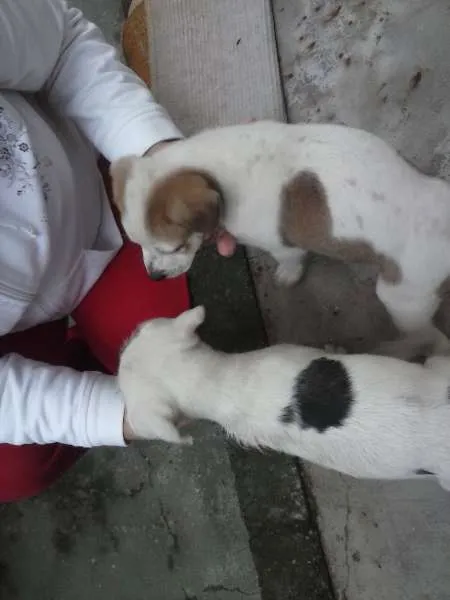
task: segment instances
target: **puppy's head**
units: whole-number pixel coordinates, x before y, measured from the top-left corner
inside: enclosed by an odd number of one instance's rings
[[[188,443],[189,439],[180,435],[179,429],[184,421],[193,415],[191,406],[187,406],[178,392],[192,385],[192,372],[187,361],[190,351],[201,342],[195,332],[205,319],[205,311],[202,305],[183,313],[175,319],[161,318],[143,323],[136,331],[125,346],[121,355],[118,376],[119,385],[126,399],[128,421],[136,436],[149,439],[158,438],[171,442],[181,442]]]
[[[123,372],[130,371],[138,379],[147,380],[152,387],[159,384],[166,388],[170,388],[173,381],[179,380],[184,376],[190,377],[190,370],[186,368],[185,354],[199,344],[200,340],[196,331],[205,319],[205,310],[203,306],[198,306],[183,313],[175,318],[158,318],[145,322],[139,326],[123,348],[120,359],[119,374],[119,380]]]
[[[221,202],[221,194],[215,181],[203,172],[192,170],[173,170],[161,177],[153,167],[151,158],[128,157],[120,160],[112,165],[111,170],[114,201],[120,212],[123,225],[130,239],[141,246],[145,265],[152,279],[177,276],[189,269],[196,253],[204,240],[212,235],[219,225]]]

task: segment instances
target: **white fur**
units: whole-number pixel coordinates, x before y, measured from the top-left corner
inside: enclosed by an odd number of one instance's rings
[[[364,131],[335,125],[291,125],[266,121],[244,125],[213,129],[168,146],[156,154],[135,161],[125,187],[124,227],[131,238],[142,246],[148,268],[174,276],[188,269],[200,245],[198,237],[180,252],[168,255],[159,253],[160,243],[146,227],[145,211],[153,188],[163,178],[182,168],[200,169],[211,174],[218,182],[224,193],[226,207],[223,226],[241,242],[268,251],[280,264],[276,275],[283,283],[292,284],[302,276],[304,250],[284,247],[279,232],[280,197],[283,186],[301,171],[313,171],[323,184],[332,218],[333,236],[342,240],[365,240],[377,251],[394,260],[401,267],[402,282],[394,285],[378,280],[377,293],[400,331],[414,338],[414,352],[421,343],[429,343],[434,350],[450,349],[448,339],[433,327],[432,320],[440,301],[437,291],[443,280],[450,275],[450,186],[445,182],[420,173],[401,158],[393,148],[375,136]],[[401,350],[399,355],[407,355],[407,350]],[[388,353],[400,352],[390,348]]]
[[[369,355],[331,355],[344,365],[349,375],[353,392],[353,401],[349,415],[340,427],[332,427],[321,433],[313,428],[303,428],[301,423],[284,424],[279,417],[292,400],[295,377],[313,360],[326,355],[318,350],[299,346],[281,345],[242,354],[225,354],[214,350],[200,341],[194,331],[204,319],[204,308],[200,307],[184,313],[176,319],[158,319],[143,325],[124,350],[119,369],[119,384],[125,396],[130,425],[142,436],[160,438],[170,442],[190,442],[190,438],[181,438],[175,423],[183,415],[192,419],[207,419],[219,423],[232,436],[246,445],[271,448],[361,478],[400,479],[414,477],[416,469],[424,469],[434,473],[444,488],[450,489],[450,405],[448,395],[450,380],[450,357],[433,357],[423,366],[403,362],[396,359]]]

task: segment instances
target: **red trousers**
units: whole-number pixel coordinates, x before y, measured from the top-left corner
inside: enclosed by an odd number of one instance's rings
[[[7,335],[0,339],[0,355],[16,352],[26,357],[56,365],[66,365],[81,370],[103,370],[110,373],[116,373],[121,346],[127,338],[142,321],[157,317],[173,317],[187,309],[189,302],[186,278],[182,277],[155,282],[150,280],[142,263],[140,249],[129,241],[124,246],[73,314],[77,324],[76,335],[68,333],[66,320],[44,324],[23,332]],[[9,502],[37,494],[51,484],[77,460],[85,450],[56,444],[15,446],[0,443],[0,502]]]

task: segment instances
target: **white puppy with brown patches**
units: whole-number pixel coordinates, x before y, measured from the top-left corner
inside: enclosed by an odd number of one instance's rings
[[[190,443],[192,438],[182,436],[177,426],[180,419],[206,419],[220,424],[228,434],[247,446],[271,448],[359,478],[402,479],[433,473],[445,489],[450,490],[450,357],[430,358],[424,367],[390,358],[368,355],[327,355],[315,349],[290,345],[280,345],[257,351],[238,354],[226,354],[214,350],[202,342],[195,332],[204,319],[204,309],[198,306],[175,319],[159,319],[143,324],[126,346],[121,357],[118,380],[127,402],[127,419],[137,436],[158,438],[175,443]],[[143,403],[153,405],[153,411],[146,410],[147,420],[142,422],[139,406]]]
[[[379,268],[377,292],[400,332],[407,338],[407,343],[377,351],[407,358],[425,344],[435,353],[450,349],[449,340],[433,326],[432,319],[440,303],[442,290],[450,275],[450,184],[424,175],[403,160],[393,148],[375,136],[364,131],[328,124],[293,125],[264,121],[250,124],[213,129],[172,144],[146,158],[125,158],[112,165],[114,199],[121,212],[124,227],[130,238],[142,246],[144,259],[149,273],[155,278],[176,276],[188,270],[196,253],[204,239],[222,226],[241,242],[269,252],[278,262],[277,279],[289,285],[302,276],[305,253],[312,252],[348,261],[372,263]]]

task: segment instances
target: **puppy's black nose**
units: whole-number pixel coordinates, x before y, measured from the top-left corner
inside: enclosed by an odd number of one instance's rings
[[[150,279],[154,281],[158,281],[162,280],[166,278],[166,274],[162,271],[161,271],[154,270],[150,272]]]

